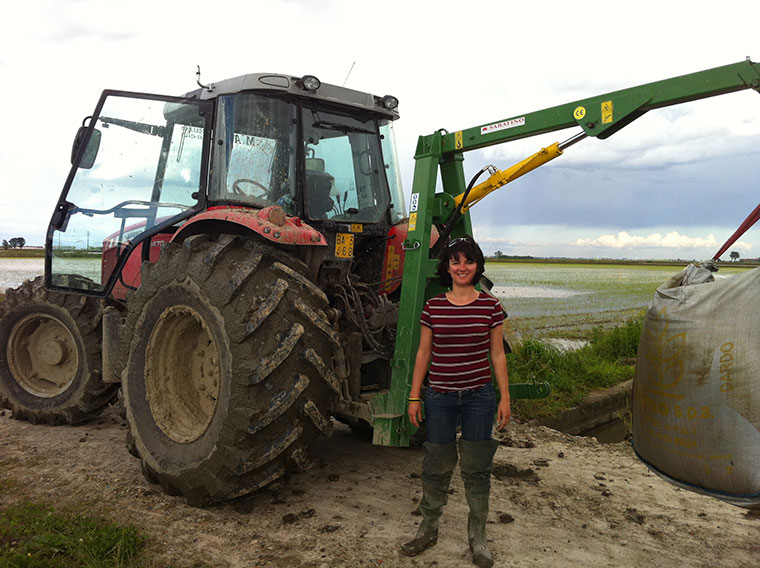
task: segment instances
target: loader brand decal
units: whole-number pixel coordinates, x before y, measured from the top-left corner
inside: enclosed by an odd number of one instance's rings
[[[493,132],[510,129],[513,128],[523,126],[525,125],[525,117],[521,117],[495,123],[481,127],[481,135],[489,134]]]
[[[609,124],[613,122],[613,104],[612,99],[608,101],[601,102],[602,124]]]

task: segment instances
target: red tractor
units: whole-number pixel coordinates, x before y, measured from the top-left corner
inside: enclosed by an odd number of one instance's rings
[[[80,422],[104,410],[122,386],[131,451],[141,459],[146,476],[198,503],[229,498],[255,490],[295,467],[308,467],[307,447],[321,432],[328,433],[333,414],[359,428],[372,420],[362,396],[388,388],[396,318],[405,211],[392,129],[398,101],[323,84],[314,76],[251,74],[197,89],[179,98],[107,90],[77,136],[72,153],[72,167],[47,233],[46,276],[10,292],[0,307],[0,400],[19,418],[52,424]]]

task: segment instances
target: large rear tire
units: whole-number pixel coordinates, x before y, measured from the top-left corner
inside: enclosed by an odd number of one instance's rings
[[[183,494],[191,505],[201,505],[242,496],[266,485],[295,468],[308,468],[307,448],[318,435],[331,433],[332,401],[341,395],[341,382],[334,370],[333,359],[341,354],[339,341],[326,316],[327,298],[321,290],[304,276],[307,267],[284,251],[254,240],[227,235],[217,238],[198,235],[166,248],[155,265],[144,267],[140,288],[128,298],[128,329],[132,330],[123,388],[131,441],[148,479],[159,482],[167,492]]]
[[[25,281],[20,287],[8,291],[4,301],[0,303],[0,404],[12,410],[13,417],[34,423],[73,424],[85,421],[101,412],[116,396],[118,385],[103,383],[101,372],[101,343],[102,301],[79,294],[64,293],[45,289],[41,276],[32,281]]]

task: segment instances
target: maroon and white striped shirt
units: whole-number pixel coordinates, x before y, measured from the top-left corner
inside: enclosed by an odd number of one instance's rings
[[[429,299],[426,303],[419,322],[433,331],[432,354],[428,380],[433,389],[441,392],[474,389],[489,383],[492,377],[489,359],[490,343],[490,329],[503,324],[505,315],[499,300],[481,292],[476,300],[466,305],[459,306],[451,303],[444,294]]]

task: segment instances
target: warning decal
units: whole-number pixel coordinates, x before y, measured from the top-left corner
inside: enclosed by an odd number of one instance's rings
[[[608,101],[601,102],[602,120],[602,124],[608,124],[613,122],[613,104],[612,99]]]

